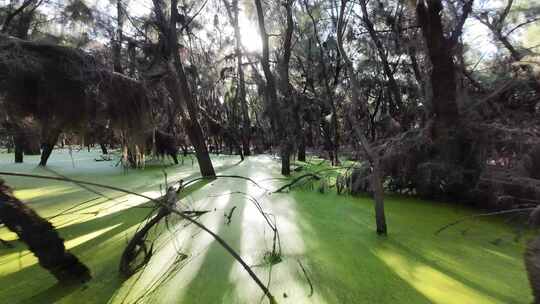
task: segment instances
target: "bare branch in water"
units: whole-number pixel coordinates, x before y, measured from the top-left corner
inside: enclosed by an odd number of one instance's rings
[[[269,299],[271,303],[275,303],[275,300],[267,287],[262,282],[253,271],[234,249],[229,245],[219,236],[213,232],[203,224],[193,219],[189,216],[171,207],[157,199],[128,190],[117,187],[96,183],[77,180],[61,177],[44,176],[40,175],[29,174],[8,172],[0,171],[0,175],[34,178],[53,180],[89,185],[134,195],[144,198],[166,208],[171,212],[176,214],[208,233],[241,265]],[[217,176],[220,177],[230,177],[241,178],[249,180],[258,185],[256,182],[248,178],[237,176]],[[185,186],[193,182],[193,180],[183,185]]]
[[[437,230],[434,234],[437,235],[441,233],[443,231],[462,222],[472,219],[480,217],[492,216],[497,215],[514,213],[519,212],[531,211],[535,209],[536,208],[520,208],[518,209],[513,209],[494,212],[479,214],[477,214],[465,217],[450,223],[444,226]]]

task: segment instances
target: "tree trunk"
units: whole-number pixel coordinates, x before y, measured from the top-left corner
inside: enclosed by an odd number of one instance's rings
[[[15,163],[23,163],[24,155],[23,149],[24,143],[25,142],[24,137],[22,134],[16,133],[14,136]]]
[[[123,35],[123,25],[124,13],[122,5],[122,0],[116,0],[117,18],[117,25],[116,32],[113,38],[112,45],[113,68],[115,72],[123,74],[123,69],[121,59],[121,54]]]
[[[292,149],[292,145],[288,142],[283,141],[281,145],[280,151],[281,163],[282,163],[281,170],[282,175],[287,176],[289,176],[291,172],[290,165],[290,161]]]
[[[377,234],[382,235],[387,235],[387,230],[386,221],[384,207],[384,191],[382,181],[381,171],[380,169],[379,162],[376,158],[375,161],[372,161],[372,168],[371,181],[373,188],[373,192],[375,204],[376,228]]]
[[[281,171],[283,175],[290,175],[290,157],[292,152],[291,141],[291,131],[287,128],[293,125],[291,114],[291,105],[292,101],[289,80],[289,65],[291,54],[291,43],[294,26],[292,15],[292,0],[284,1],[283,5],[285,6],[287,18],[287,25],[284,39],[283,40],[283,57],[279,62],[278,66],[279,72],[279,80],[280,102],[278,101],[274,75],[270,69],[269,56],[268,35],[266,31],[262,4],[260,0],[255,0],[255,4],[257,12],[259,28],[262,38],[263,47],[261,63],[266,80],[266,94],[270,102],[270,110],[271,124],[273,132],[279,136],[282,165]]]
[[[269,57],[269,46],[268,35],[266,31],[265,25],[264,14],[261,1],[259,0],[254,0],[256,8],[258,20],[259,30],[261,36],[262,44],[262,56],[261,63],[266,80],[265,94],[268,98],[269,103],[270,121],[272,130],[274,134],[278,133],[277,129],[279,126],[279,108],[276,87],[274,74],[272,72],[270,68]]]
[[[428,7],[425,6],[423,1],[418,1],[417,9],[418,21],[423,33],[432,67],[430,80],[432,91],[432,98],[431,102],[434,120],[433,135],[438,154],[442,161],[453,163],[460,159],[460,146],[457,142],[458,133],[460,122],[456,98],[456,90],[455,67],[452,56],[453,43],[444,36],[444,29],[441,18],[441,11],[443,6],[440,0],[431,0]]]
[[[298,161],[306,162],[306,147],[304,138],[300,138],[300,141],[298,147],[298,156],[297,154]]]
[[[42,146],[42,151],[39,166],[46,166],[48,160],[52,152],[61,132],[60,130],[54,129],[48,130],[44,126],[44,132],[43,132],[45,135],[44,142]]]
[[[384,208],[384,191],[382,181],[382,175],[379,166],[378,156],[373,151],[366,137],[358,128],[354,128],[355,135],[359,140],[363,148],[372,167],[372,171],[371,176],[374,199],[374,205],[376,221],[376,230],[378,235],[386,235],[387,231]],[[347,1],[348,0],[341,0],[341,5],[338,23],[338,31],[337,42],[339,52],[344,61],[349,77],[352,93],[352,101],[359,105],[361,103],[359,91],[360,91],[359,82],[354,72],[353,65],[343,47],[344,21],[344,17]],[[367,110],[364,104],[363,108]],[[352,118],[350,123],[353,123]]]
[[[215,172],[211,161],[200,125],[198,122],[194,123],[191,121],[185,121],[184,125],[188,131],[188,135],[193,146],[195,150],[195,155],[197,159],[199,166],[200,172],[203,177],[215,177]],[[190,124],[187,127],[186,124]]]
[[[91,278],[89,269],[83,264],[72,254],[66,251],[63,241],[59,236],[52,224],[42,218],[25,204],[15,198],[12,193],[11,189],[0,179],[0,221],[5,224],[8,229],[16,233],[21,241],[28,245],[29,249],[38,259],[41,266],[47,270],[61,283],[86,282]]]
[[[540,304],[540,236],[537,236],[527,244],[525,255],[525,264],[531,288],[533,292],[534,300],[533,304]]]
[[[108,151],[105,144],[103,143],[99,143],[100,147],[102,151],[102,154],[106,154],[104,155],[108,154]]]
[[[195,149],[195,153],[199,164],[201,175],[205,177],[215,177],[215,173],[208,151],[202,130],[198,120],[198,107],[194,96],[188,82],[180,56],[178,45],[177,25],[179,21],[178,4],[177,0],[171,0],[171,12],[168,24],[163,9],[163,4],[161,0],[153,0],[156,18],[160,25],[160,38],[165,47],[163,55],[167,61],[167,75],[165,79],[165,83],[173,101],[178,105],[183,124],[186,130],[190,140]],[[187,113],[185,112],[184,105],[187,109]]]

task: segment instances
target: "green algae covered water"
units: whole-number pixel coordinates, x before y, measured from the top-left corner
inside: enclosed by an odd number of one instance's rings
[[[385,199],[389,236],[380,238],[375,234],[372,201],[368,199],[299,189],[288,193],[268,193],[286,182],[280,179],[278,162],[268,156],[251,157],[241,163],[234,156],[216,156],[212,159],[219,174],[242,175],[257,181],[259,186],[245,180],[219,178],[213,181],[195,184],[182,195],[181,203],[184,208],[210,211],[198,219],[226,240],[252,268],[259,278],[268,285],[278,303],[434,303],[447,304],[530,303],[532,299],[522,259],[526,237],[516,241],[514,228],[500,218],[493,217],[466,221],[435,235],[435,231],[444,225],[479,211],[445,203],[438,203],[393,196]],[[9,242],[14,248],[0,247],[0,303],[258,303],[267,301],[241,266],[208,235],[174,217],[153,232],[154,247],[153,256],[146,267],[125,281],[118,274],[119,257],[128,240],[147,218],[151,205],[138,197],[92,187],[88,189],[69,183],[12,177],[4,178],[16,191],[16,195],[55,225],[69,250],[76,254],[92,271],[93,279],[83,286],[59,286],[15,236],[4,228],[0,228],[0,238]],[[0,169],[4,171],[63,176],[121,187],[158,198],[166,171],[168,181],[198,177],[198,167],[188,159],[181,165],[164,167],[158,162],[142,170],[125,172],[113,162],[95,162],[95,152],[73,152],[73,162],[66,151],[54,151],[48,169],[37,168],[37,158],[25,157],[25,164],[12,164],[12,155],[0,154]],[[271,266],[263,258],[272,246],[272,234],[256,207],[246,195],[257,200],[264,211],[275,217],[281,240],[282,261]],[[226,218],[234,206],[230,222]]]

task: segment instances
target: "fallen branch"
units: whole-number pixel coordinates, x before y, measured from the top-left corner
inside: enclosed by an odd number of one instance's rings
[[[443,231],[464,221],[480,217],[483,217],[497,215],[513,213],[518,212],[531,211],[535,209],[536,208],[521,208],[517,209],[513,209],[500,211],[473,215],[461,218],[444,226],[437,230],[434,234],[437,235],[441,233]]]
[[[77,180],[66,178],[46,176],[29,174],[9,172],[0,171],[0,175],[45,179],[84,184],[117,191],[138,196],[153,202],[161,206],[166,206],[169,210],[171,212],[176,214],[195,225],[209,234],[241,265],[269,299],[271,304],[276,302],[269,290],[262,282],[253,271],[234,249],[229,245],[220,237],[204,225],[181,212],[165,204],[157,199],[152,198],[148,196],[131,191],[116,187],[96,183]],[[218,176],[221,177],[238,177],[236,176]],[[253,181],[248,178],[242,177],[241,178]],[[185,186],[190,182],[183,185]]]
[[[91,279],[90,270],[74,255],[66,250],[63,240],[50,222],[42,218],[33,210],[14,196],[12,191],[0,178],[0,219],[10,231],[16,233],[20,240],[26,244],[31,252],[36,256],[39,262],[40,266],[48,271],[61,283],[83,283]]]
[[[302,270],[305,277],[310,287],[310,292],[308,297],[311,297],[313,295],[314,291],[313,285],[303,265],[299,259],[297,259],[297,261]]]
[[[183,185],[184,187],[188,186],[188,185],[200,180],[211,180],[219,178],[233,178],[246,180],[252,183],[257,186],[257,187],[266,191],[270,191],[270,190],[263,187],[255,181],[252,179],[247,177],[236,175],[217,175],[213,177],[199,177],[191,180],[187,182]]]
[[[281,187],[274,191],[272,192],[275,193],[279,193],[286,189],[291,187],[303,179],[308,178],[312,178],[316,180],[320,180],[321,178],[321,177],[317,175],[312,173],[308,173],[308,174],[303,175],[296,178],[291,182]]]
[[[161,219],[170,214],[168,210],[161,208],[156,216],[149,221],[142,229],[136,232],[122,253],[119,270],[122,275],[129,277],[136,272],[142,267],[148,263],[153,253],[153,243],[148,250],[145,242],[147,233],[156,225],[161,221]],[[137,261],[137,258],[142,251],[144,252],[144,257],[137,265],[131,266],[132,262]]]
[[[236,207],[237,206],[233,206],[230,211],[228,215],[226,216],[227,222],[227,223],[225,224],[230,225],[232,216],[234,211],[235,211]]]

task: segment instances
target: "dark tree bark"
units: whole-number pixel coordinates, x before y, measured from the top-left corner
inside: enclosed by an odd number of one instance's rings
[[[444,29],[441,18],[443,6],[440,0],[431,0],[427,1],[419,1],[416,8],[418,20],[427,48],[428,54],[432,67],[430,75],[430,79],[432,91],[432,98],[431,102],[434,122],[433,127],[433,135],[437,149],[442,161],[453,163],[460,159],[460,146],[456,141],[460,123],[460,118],[456,98],[456,89],[455,66],[452,55],[452,51],[454,44],[452,39],[447,39],[444,34]]]
[[[122,5],[122,0],[116,0],[117,18],[117,25],[116,32],[112,39],[113,70],[118,73],[123,73],[123,69],[121,59],[121,52],[123,37],[123,25],[124,13]]]
[[[353,131],[355,135],[360,142],[372,167],[371,178],[371,183],[373,191],[377,234],[386,236],[387,232],[386,220],[384,208],[384,191],[382,181],[382,175],[377,154],[373,151],[364,133],[356,127]],[[338,21],[338,29],[337,42],[339,52],[344,61],[345,67],[349,76],[349,81],[351,86],[352,96],[352,101],[358,105],[366,111],[368,116],[367,108],[361,101],[359,92],[360,90],[360,86],[352,64],[343,46],[343,36],[345,29],[345,13],[347,2],[347,0],[341,0],[341,6]],[[350,117],[349,119],[352,125],[354,122]]]
[[[25,204],[14,197],[10,188],[0,178],[0,222],[4,223],[8,229],[16,233],[22,242],[28,245],[29,249],[38,259],[40,265],[51,273],[59,282],[64,283],[84,282],[88,281],[91,277],[89,269],[83,264],[72,254],[66,251],[63,241],[59,236],[52,224],[42,218]]]
[[[292,15],[292,0],[288,0],[283,3],[286,10],[287,19],[286,24],[287,24],[283,43],[283,56],[279,62],[278,66],[279,74],[279,82],[280,100],[278,100],[276,88],[275,77],[270,68],[269,57],[268,35],[266,31],[263,8],[260,0],[255,0],[255,4],[257,12],[259,28],[263,46],[261,63],[266,80],[266,95],[269,100],[270,117],[272,129],[279,137],[280,144],[281,168],[281,173],[286,176],[290,174],[290,158],[293,151],[293,147],[291,141],[291,131],[287,128],[294,124],[291,120],[292,116],[291,101],[291,94],[289,80],[289,65],[291,54],[291,43],[294,26]]]
[[[533,293],[534,299],[534,304],[540,304],[540,236],[537,235],[536,237],[528,242],[524,256],[525,267],[526,269],[530,285]],[[529,225],[533,228],[538,228],[540,225],[540,207],[536,207],[529,216]]]
[[[295,99],[291,97],[292,93],[289,80],[289,69],[291,54],[292,36],[294,29],[294,24],[292,14],[292,8],[293,0],[287,0],[283,5],[285,6],[287,23],[283,45],[283,57],[280,62],[279,67],[279,88],[282,101],[281,102],[282,111],[281,116],[282,121],[280,125],[281,129],[280,133],[281,141],[281,154],[282,164],[281,173],[286,176],[290,175],[290,159],[293,151],[293,147],[291,139],[293,138],[291,127],[294,127],[294,123],[291,118],[294,110],[292,108]]]
[[[178,37],[176,34],[176,26],[179,21],[178,4],[178,0],[171,0],[171,12],[169,44],[172,48],[172,52],[181,95],[180,95],[186,106],[189,116],[189,120],[184,120],[188,125],[188,134],[191,134],[190,139],[194,147],[200,170],[202,176],[207,177],[215,177],[215,173],[208,151],[202,130],[202,129],[198,120],[198,109],[195,98],[189,85],[179,53],[178,44]]]
[[[169,22],[167,22],[163,9],[163,4],[161,0],[153,0],[155,12],[161,37],[161,42],[165,49],[162,55],[166,61],[167,73],[165,83],[173,101],[179,106],[182,122],[191,142],[195,149],[195,154],[198,161],[200,171],[202,176],[207,177],[215,177],[215,172],[208,151],[201,126],[198,120],[198,108],[195,98],[189,85],[179,53],[177,30],[177,25],[180,20],[178,10],[178,0],[171,0],[171,12]],[[187,114],[184,109],[184,104],[187,110]]]
[[[105,144],[103,143],[99,143],[100,149],[101,147],[102,154],[106,155],[107,153],[108,155],[108,151]]]
[[[298,161],[302,161],[305,162],[306,160],[306,149],[305,142],[302,137],[299,143],[298,148],[298,153],[297,155]]]
[[[256,8],[258,19],[258,24],[262,42],[262,56],[261,63],[266,80],[265,93],[269,103],[270,121],[273,133],[276,134],[279,124],[278,120],[279,116],[278,112],[279,108],[276,88],[275,79],[274,75],[270,67],[269,50],[269,46],[268,35],[266,31],[263,8],[260,0],[254,0]]]
[[[49,129],[44,126],[43,127],[43,134],[44,138],[42,146],[42,151],[39,166],[46,166],[49,158],[53,150],[55,145],[57,142],[61,132],[59,129]]]
[[[23,147],[25,141],[23,136],[20,134],[15,134],[14,137],[15,163],[23,163],[24,156]]]

